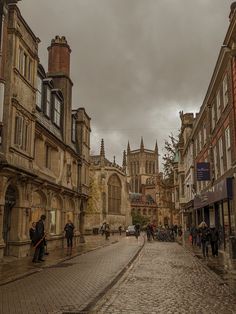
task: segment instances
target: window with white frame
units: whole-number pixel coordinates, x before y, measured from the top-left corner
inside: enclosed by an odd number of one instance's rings
[[[54,100],[54,108],[53,117],[53,121],[56,125],[56,126],[60,127],[61,125],[61,103],[59,99],[55,95]]]
[[[199,142],[198,140],[199,144],[199,151],[201,151],[202,147],[202,142],[201,129],[198,134]]]
[[[212,132],[214,130],[216,121],[215,107],[215,103],[213,103],[211,109],[211,120]]]
[[[220,167],[220,174],[221,176],[224,172],[224,156],[223,147],[223,143],[222,136],[219,140],[219,151]]]
[[[195,155],[197,155],[198,151],[198,139],[196,136],[195,143]]]
[[[213,148],[213,153],[214,165],[214,169],[215,179],[217,179],[219,175],[218,166],[218,162],[217,158],[218,158],[217,150],[217,146],[216,144]]]
[[[226,154],[226,158],[227,170],[231,168],[231,149],[230,132],[230,127],[228,126],[225,130],[225,138]]]
[[[42,109],[42,78],[39,76],[37,76],[37,84],[36,99],[36,104],[38,108]]]
[[[221,113],[221,107],[220,92],[220,88],[218,92],[217,91],[216,100],[216,112],[217,110],[216,118],[217,122],[219,120]]]
[[[225,108],[227,106],[228,102],[228,78],[227,74],[226,74],[223,80],[223,107]]]
[[[207,144],[206,143],[207,137],[206,127],[206,125],[204,122],[203,129],[203,145]]]
[[[45,114],[49,117],[51,117],[51,91],[49,86],[46,86],[46,107]]]

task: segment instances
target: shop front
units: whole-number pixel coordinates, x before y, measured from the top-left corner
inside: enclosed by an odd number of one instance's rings
[[[235,223],[233,207],[233,185],[232,178],[227,178],[212,186],[210,190],[205,191],[199,195],[195,196],[194,201],[194,208],[196,220],[196,225],[198,225],[203,221],[205,221],[209,227],[214,226],[219,230],[221,248],[227,251],[229,243],[229,237],[235,235]]]

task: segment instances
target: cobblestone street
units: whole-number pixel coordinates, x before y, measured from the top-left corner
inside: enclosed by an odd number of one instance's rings
[[[167,243],[154,242],[146,244],[143,250],[133,266],[113,288],[99,301],[97,305],[91,313],[110,313],[141,314],[145,313],[178,314],[209,314],[217,313],[221,314],[236,313],[236,302],[235,297],[216,274],[208,270],[199,260],[176,243]]]
[[[89,302],[103,291],[134,256],[142,246],[142,239],[137,240],[133,237],[127,238],[125,237],[119,242],[79,256],[65,262],[45,268],[39,272],[0,287],[0,314],[7,314],[60,313],[77,313],[86,306]]]

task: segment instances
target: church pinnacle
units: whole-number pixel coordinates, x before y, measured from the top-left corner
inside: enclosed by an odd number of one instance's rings
[[[102,138],[101,142],[100,155],[100,157],[104,157],[105,159],[105,150],[104,145],[104,141]]]
[[[127,149],[127,154],[131,153],[130,152],[130,145],[128,140]]]
[[[143,137],[141,137],[140,150],[143,151],[144,151],[144,148]]]
[[[157,141],[156,139],[155,148],[155,153],[158,154],[158,146]]]
[[[126,152],[124,149],[123,156],[123,161],[122,166],[125,171],[127,165],[126,158]]]

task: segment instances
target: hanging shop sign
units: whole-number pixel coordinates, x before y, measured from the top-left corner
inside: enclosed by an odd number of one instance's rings
[[[208,162],[200,162],[196,164],[197,177],[197,181],[210,181],[210,163]]]

